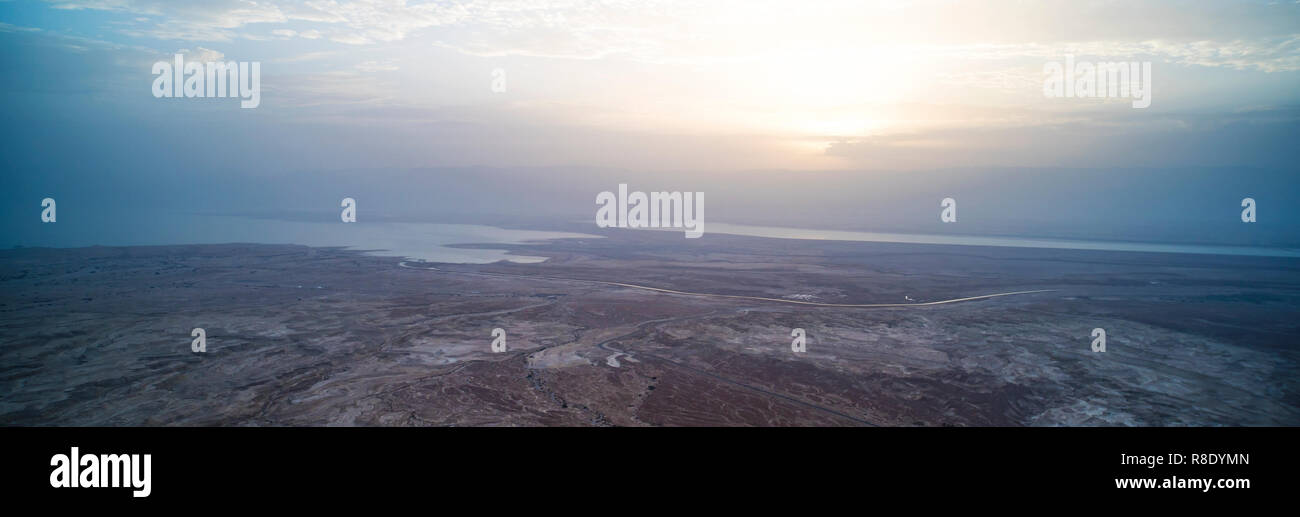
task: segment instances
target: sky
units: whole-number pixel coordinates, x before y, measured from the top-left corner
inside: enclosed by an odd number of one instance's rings
[[[0,54],[6,205],[32,193],[77,187],[88,199],[98,193],[205,208],[263,203],[258,183],[308,191],[323,178],[351,180],[360,188],[387,185],[410,205],[458,205],[435,190],[416,200],[395,181],[415,170],[454,171],[495,185],[548,185],[546,178],[584,177],[605,188],[647,178],[676,178],[689,191],[693,177],[716,191],[738,186],[769,202],[791,192],[818,199],[835,197],[849,184],[879,198],[875,209],[823,207],[839,222],[864,214],[887,220],[890,189],[921,182],[916,171],[942,171],[929,179],[985,185],[1001,171],[1023,171],[1007,186],[1032,185],[1051,196],[1144,177],[1203,179],[1197,202],[1220,203],[1210,196],[1227,185],[1271,191],[1276,204],[1291,205],[1300,117],[1300,1],[729,1],[630,1],[176,0],[0,0]],[[260,62],[260,106],[247,110],[231,99],[155,99],[151,66],[180,53],[189,60]],[[1076,61],[1150,63],[1150,106],[1135,109],[1128,98],[1063,98],[1044,95],[1045,65]],[[772,212],[724,195],[711,198],[738,218]],[[227,198],[186,205],[176,193],[219,193]],[[1062,169],[1098,171],[1055,182],[1048,176]],[[1161,205],[1161,214],[1188,204],[1191,199]]]

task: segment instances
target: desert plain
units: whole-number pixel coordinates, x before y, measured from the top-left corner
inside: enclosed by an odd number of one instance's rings
[[[447,264],[412,261],[359,250],[252,244],[0,250],[0,425],[44,426],[1300,426],[1297,367],[1300,338],[1300,261],[1288,258],[793,240],[717,235],[685,240],[680,233],[618,230],[593,238],[491,246],[548,260],[538,263]],[[206,352],[192,352],[194,328],[204,328]],[[805,352],[792,350],[793,329],[803,329]],[[1094,351],[1094,329],[1105,330],[1105,352]],[[504,332],[504,352],[493,351],[494,328]],[[1021,294],[939,303],[999,293]]]

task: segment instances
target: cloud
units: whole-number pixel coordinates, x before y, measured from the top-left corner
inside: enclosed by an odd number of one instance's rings
[[[133,26],[123,30],[124,34],[139,37],[149,37],[167,40],[206,41],[229,41],[242,36],[237,30],[251,24],[272,23],[283,23],[289,20],[288,15],[272,2],[258,2],[247,0],[213,0],[202,2],[193,2],[170,0],[53,0],[53,5],[56,9],[77,10],[98,10],[129,13],[160,18],[157,22],[136,20]]]
[[[150,46],[148,58],[178,47],[200,59],[225,59],[216,49],[264,62],[266,96],[277,101],[254,114],[310,124],[354,125],[358,119],[389,127],[490,121],[480,135],[502,146],[473,157],[485,162],[559,156],[576,163],[634,164],[658,159],[730,169],[759,162],[779,167],[938,166],[954,163],[1049,165],[1107,148],[1106,160],[1145,160],[1159,157],[1124,138],[1170,152],[1161,159],[1178,163],[1231,160],[1252,163],[1288,153],[1235,136],[1216,142],[1205,121],[1186,113],[1212,112],[1237,135],[1255,135],[1264,143],[1295,130],[1279,107],[1295,104],[1295,74],[1300,68],[1300,4],[1222,3],[1189,10],[1180,2],[1121,3],[1044,0],[1032,2],[917,2],[728,0],[527,0],[418,2],[398,0],[52,0],[55,9],[111,12],[98,34],[135,36]],[[1156,106],[1137,118],[1130,108],[1085,100],[1051,102],[1041,95],[1043,64],[1068,54],[1087,60],[1157,61]],[[130,96],[148,92],[148,66],[131,61],[116,75]],[[97,89],[70,70],[67,78],[17,81],[24,89]],[[487,77],[494,66],[510,68],[508,95],[491,94]],[[185,110],[213,104],[156,102],[158,109]],[[412,145],[412,163],[430,159],[421,144]],[[29,30],[0,24],[0,37]],[[510,139],[491,132],[520,124]],[[536,146],[532,153],[510,152],[511,146]],[[91,47],[66,37],[58,45]],[[607,147],[586,144],[602,134]],[[1266,149],[1253,155],[1240,149]]]
[[[1068,54],[1086,57],[1128,60],[1156,59],[1182,65],[1230,68],[1240,70],[1253,70],[1265,72],[1288,72],[1300,70],[1300,33],[1270,38],[1223,40],[1205,40],[1181,42],[1167,40],[1062,42],[1051,44],[1034,43],[953,45],[941,46],[930,45],[917,47],[909,51],[915,54],[962,60],[1012,60],[1029,58],[1048,60],[1059,59]]]
[[[231,41],[237,39],[291,38],[324,39],[352,46],[403,41],[431,27],[440,29],[429,36],[433,44],[478,56],[523,56],[593,60],[613,56],[642,62],[702,64],[761,58],[782,53],[867,47],[887,42],[898,51],[924,56],[976,59],[1059,56],[1063,53],[1115,56],[1152,55],[1181,64],[1276,72],[1300,70],[1300,4],[1244,2],[1213,4],[1194,10],[1174,0],[1143,3],[1081,2],[1065,0],[970,2],[923,0],[908,2],[865,2],[854,0],[829,0],[811,7],[799,1],[749,0],[688,1],[684,0],[476,0],[416,3],[403,0],[50,0],[55,8],[123,12],[157,18],[133,23],[122,31],[129,36],[184,41]]]
[[[278,59],[273,62],[280,63],[294,63],[314,61],[325,59],[334,56],[338,55],[338,52],[332,51],[314,51]]]
[[[180,0],[51,0],[54,8],[72,10],[100,10],[154,16],[162,19],[154,23],[139,23],[123,31],[126,35],[171,40],[208,41],[228,41],[240,38],[256,38],[268,32],[266,26],[291,23],[316,24],[320,26],[301,31],[279,27],[268,29],[275,36],[287,36],[286,30],[300,32],[305,38],[314,39],[326,34],[336,41],[361,44],[402,40],[414,30],[455,22],[465,16],[465,11],[455,4],[428,3],[412,4],[402,0],[364,0],[352,1],[320,0],[290,1],[212,0],[200,2]]]
[[[1260,107],[1229,112],[1160,115],[1127,110],[1118,115],[1114,113],[1068,114],[1049,121],[1008,125],[972,124],[840,140],[826,145],[826,154],[869,168],[916,169],[944,167],[957,163],[967,166],[1068,166],[1091,167],[1248,166],[1290,168],[1289,150],[1292,145],[1286,136],[1300,129],[1300,109],[1292,107]]]
[[[202,47],[197,47],[193,50],[187,49],[180,49],[175,52],[184,56],[185,61],[212,62],[221,62],[225,60],[225,56],[222,52]]]
[[[43,29],[31,27],[26,27],[13,25],[8,23],[0,22],[0,32],[39,32]]]
[[[382,61],[368,61],[357,64],[355,68],[361,71],[366,72],[393,71],[399,70],[399,67],[390,60],[386,60]]]

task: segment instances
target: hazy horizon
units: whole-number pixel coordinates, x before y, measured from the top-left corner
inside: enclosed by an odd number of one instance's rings
[[[362,221],[497,222],[545,228],[575,220],[593,220],[595,195],[626,183],[632,190],[706,192],[706,220],[738,224],[857,231],[1296,247],[1300,242],[1294,142],[1300,122],[1300,2],[988,2],[598,2],[312,2],[20,0],[0,3],[0,66],[7,122],[0,143],[7,173],[0,179],[0,229],[24,240],[40,240],[40,201],[56,198],[64,226],[79,218],[121,222],[176,213],[333,217],[343,197],[358,199]],[[256,108],[232,98],[156,98],[154,65],[256,62],[261,80]],[[1053,65],[1132,64],[1132,87],[1085,98],[1049,96]],[[951,196],[961,208],[957,224],[940,224],[938,202]],[[1257,222],[1239,220],[1243,198],[1257,201]]]

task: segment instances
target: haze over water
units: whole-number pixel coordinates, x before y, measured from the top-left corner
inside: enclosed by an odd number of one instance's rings
[[[709,230],[715,233],[785,239],[854,241],[949,245],[1066,249],[1114,251],[1202,254],[1283,257],[1300,257],[1300,250],[1290,248],[1151,243],[1115,241],[1078,240],[977,236],[866,232],[806,229],[719,223],[710,223]]]
[[[136,246],[245,243],[340,247],[367,251],[373,254],[436,262],[461,263],[487,263],[503,260],[525,263],[542,261],[543,257],[507,254],[505,250],[447,247],[459,244],[525,244],[531,241],[568,238],[602,238],[592,234],[523,229],[506,229],[488,225],[382,221],[351,223],[212,215],[174,214],[125,222],[100,218],[78,221],[62,218],[55,226],[32,222],[31,231],[5,233],[0,247],[41,247]],[[1300,250],[1282,247],[1205,245],[1089,240],[830,230],[708,222],[702,244],[707,244],[708,233],[783,239],[848,241],[939,245],[1011,247],[1277,257],[1300,258]]]
[[[547,231],[507,229],[481,225],[404,222],[379,222],[367,223],[317,222],[232,216],[198,215],[176,215],[135,220],[127,224],[98,218],[84,221],[61,219],[54,225],[45,225],[42,232],[28,232],[22,237],[6,233],[0,245],[7,248],[17,246],[78,247],[247,243],[268,244],[292,244],[319,247],[343,247],[370,251],[375,254],[438,262],[485,263],[506,260],[517,262],[538,262],[544,258],[506,254],[505,250],[457,248],[446,247],[455,244],[523,244],[529,241],[562,238],[599,238],[592,235]]]

